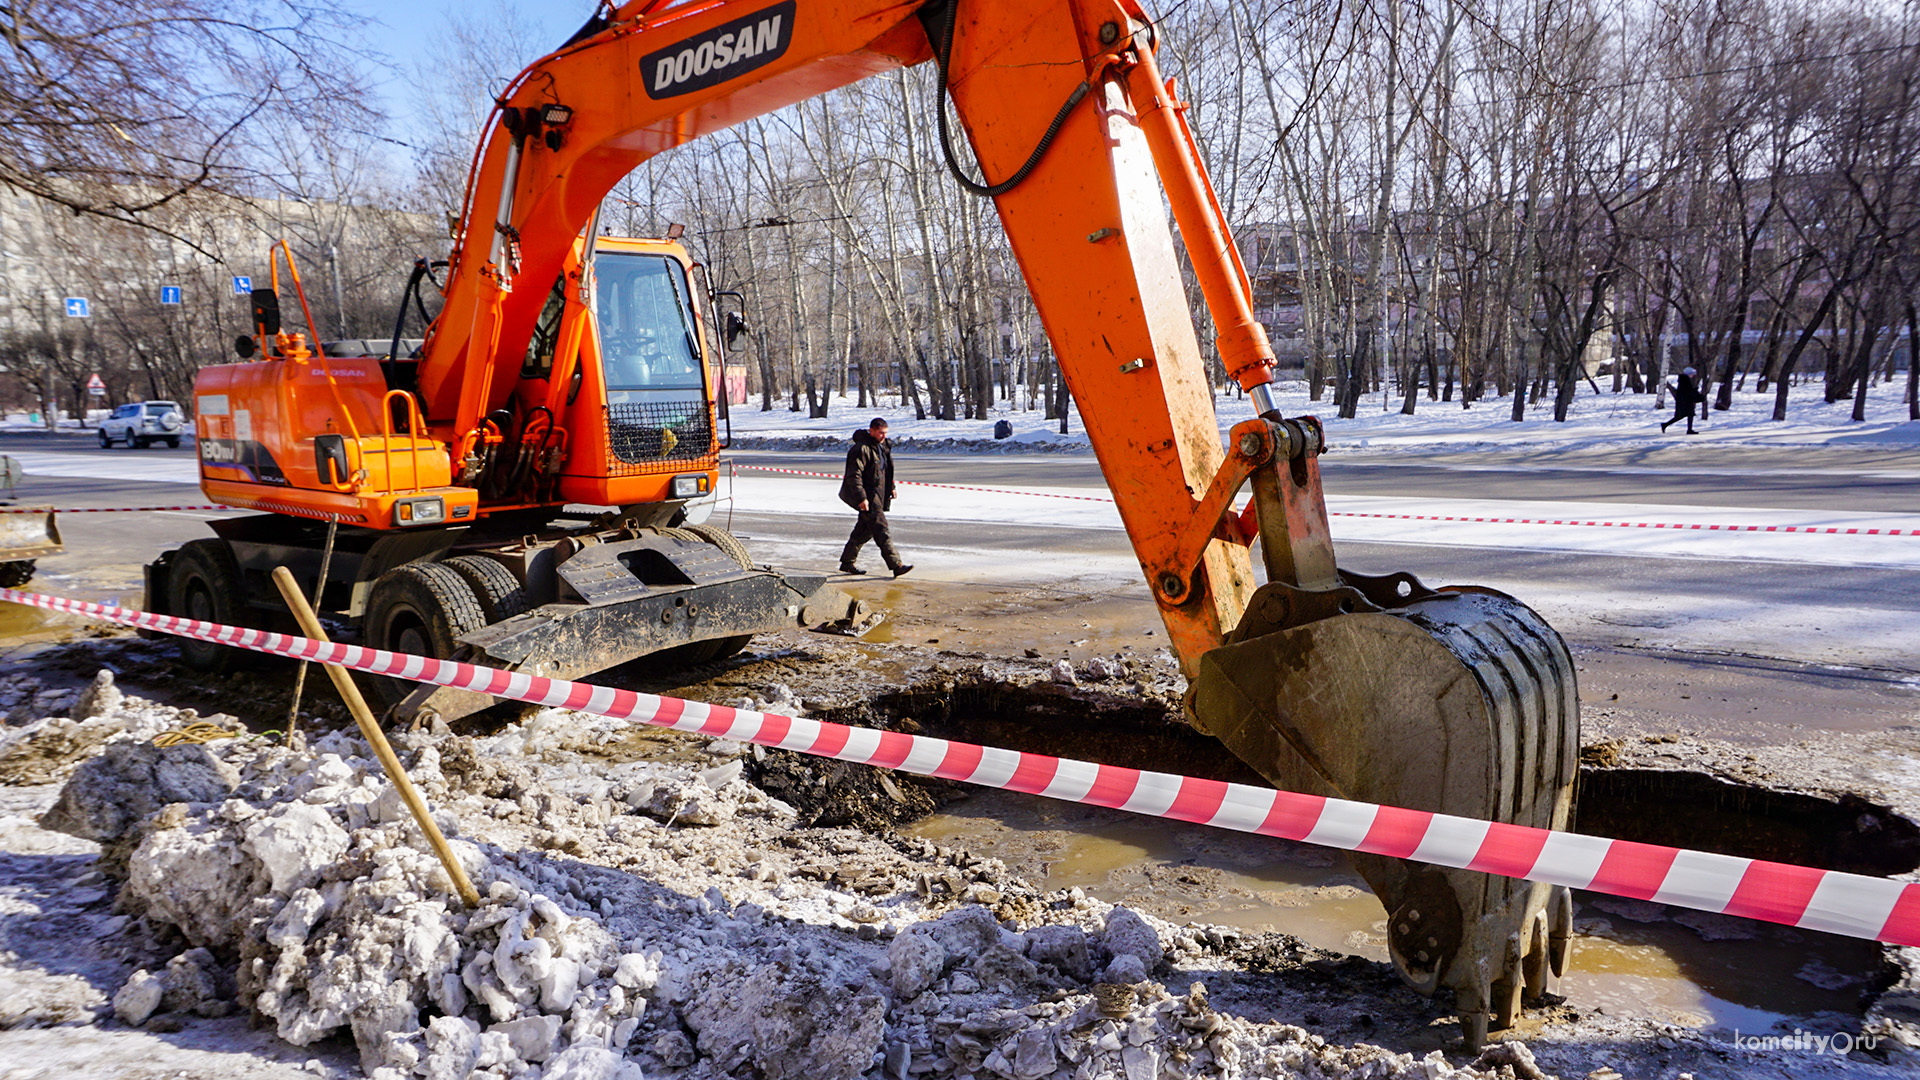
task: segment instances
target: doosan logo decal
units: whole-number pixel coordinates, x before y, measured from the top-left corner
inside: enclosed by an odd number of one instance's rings
[[[707,89],[775,61],[785,53],[791,41],[795,7],[794,0],[786,0],[753,14],[724,23],[700,34],[646,55],[640,62],[643,84],[652,99],[668,98]]]

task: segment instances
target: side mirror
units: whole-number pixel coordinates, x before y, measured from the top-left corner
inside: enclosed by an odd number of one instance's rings
[[[738,312],[728,311],[725,317],[725,335],[727,346],[730,350],[735,346],[740,336],[751,333],[749,326],[744,319]]]
[[[256,289],[251,292],[252,323],[257,327],[261,327],[264,335],[273,335],[279,333],[281,326],[281,316],[277,293],[271,289]]]
[[[350,473],[344,434],[322,434],[314,437],[314,448],[316,468],[321,483],[331,485],[345,483]]]
[[[256,349],[255,338],[251,335],[243,334],[236,337],[234,344],[235,351],[240,359],[250,359],[255,355]]]

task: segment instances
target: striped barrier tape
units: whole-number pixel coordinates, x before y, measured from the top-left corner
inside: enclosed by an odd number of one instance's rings
[[[1527,518],[1376,513],[1329,510],[1330,517],[1450,522],[1575,526],[1692,531],[1715,531],[1880,536],[1920,536],[1920,528],[1912,529],[1770,525],[1712,524]],[[1017,489],[998,489],[900,480],[902,486],[932,487],[1000,494],[1009,494],[1113,503],[1113,498],[1081,496]],[[738,468],[802,476],[840,479],[839,475],[743,464],[737,464]]]
[[[991,488],[928,482],[898,481],[899,486],[925,487],[999,494],[1013,494],[1071,500],[1113,503],[1113,499],[1109,497],[1081,496],[1027,490]],[[735,462],[735,468],[800,476],[841,480],[841,474],[804,471],[746,464]]]
[[[173,511],[221,511],[235,508],[223,505],[211,504],[206,505],[149,506],[135,507],[73,508],[37,507],[14,507],[0,508],[0,513],[24,514],[31,513],[35,514],[52,513],[64,514]]]
[[[550,706],[961,782],[1342,849],[1478,871],[1901,945],[1920,946],[1920,885],[1842,872],[1466,818],[1101,764],[690,701],[262,631],[215,624],[0,588],[1,600],[287,657],[474,691],[535,705]]]

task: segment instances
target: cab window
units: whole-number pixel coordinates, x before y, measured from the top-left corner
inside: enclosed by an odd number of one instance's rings
[[[603,252],[595,258],[595,312],[607,385],[612,400],[614,392],[664,390],[704,390],[696,324],[691,311],[686,273],[678,261],[669,257]]]

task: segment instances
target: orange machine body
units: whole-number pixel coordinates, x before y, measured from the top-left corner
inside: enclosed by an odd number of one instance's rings
[[[422,419],[413,393],[391,387],[383,360],[371,357],[314,355],[295,337],[268,346],[269,360],[204,367],[195,378],[197,429],[202,490],[225,504],[380,529],[475,523],[492,513],[541,505],[629,506],[669,501],[677,478],[701,495],[712,492],[717,476],[716,360],[705,330],[691,262],[682,244],[602,236],[595,244],[596,273],[582,289],[584,241],[576,240],[563,263],[534,336],[507,388],[507,422],[539,412],[528,428],[553,475],[536,504],[515,490],[488,499],[477,486],[456,484],[451,447]],[[327,473],[317,439],[335,435],[345,465]],[[417,516],[401,507],[438,497],[441,512]],[[505,442],[499,423],[491,424],[490,438]]]

